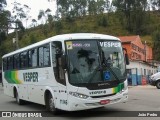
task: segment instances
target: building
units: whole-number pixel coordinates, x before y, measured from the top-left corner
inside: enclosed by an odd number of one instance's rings
[[[149,76],[154,73],[156,73],[158,69],[158,65],[153,59],[153,55],[152,48],[146,45],[146,43],[143,44],[141,40],[139,35],[135,35],[137,36],[123,36],[119,37],[122,42],[122,46],[127,49],[127,51],[130,61],[130,65],[127,65],[128,84],[129,83],[131,85],[140,85],[144,84],[143,81],[144,80],[145,80],[145,84],[149,82]]]

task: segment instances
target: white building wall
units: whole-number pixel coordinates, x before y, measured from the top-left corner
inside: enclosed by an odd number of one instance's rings
[[[142,77],[145,77],[148,83],[149,77],[150,75],[156,73],[158,71],[158,67],[154,67],[150,65],[143,62],[137,61],[130,61],[130,65],[127,65],[127,69],[131,71],[132,81],[132,85],[140,85],[142,84],[141,80],[142,82]]]

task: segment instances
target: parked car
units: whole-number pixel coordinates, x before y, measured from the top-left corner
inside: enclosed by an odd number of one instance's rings
[[[158,72],[150,76],[150,83],[149,81],[150,85],[156,86],[159,90],[160,88],[160,72]]]

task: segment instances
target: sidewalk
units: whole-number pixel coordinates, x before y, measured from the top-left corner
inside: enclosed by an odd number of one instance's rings
[[[156,88],[156,87],[148,84],[146,85],[142,85],[130,86],[129,84],[128,88],[138,87],[139,88]]]

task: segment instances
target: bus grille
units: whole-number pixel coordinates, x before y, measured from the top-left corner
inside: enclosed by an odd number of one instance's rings
[[[91,96],[89,97],[95,98],[99,98],[111,96],[116,95],[116,93],[112,94],[105,95],[97,96]]]

